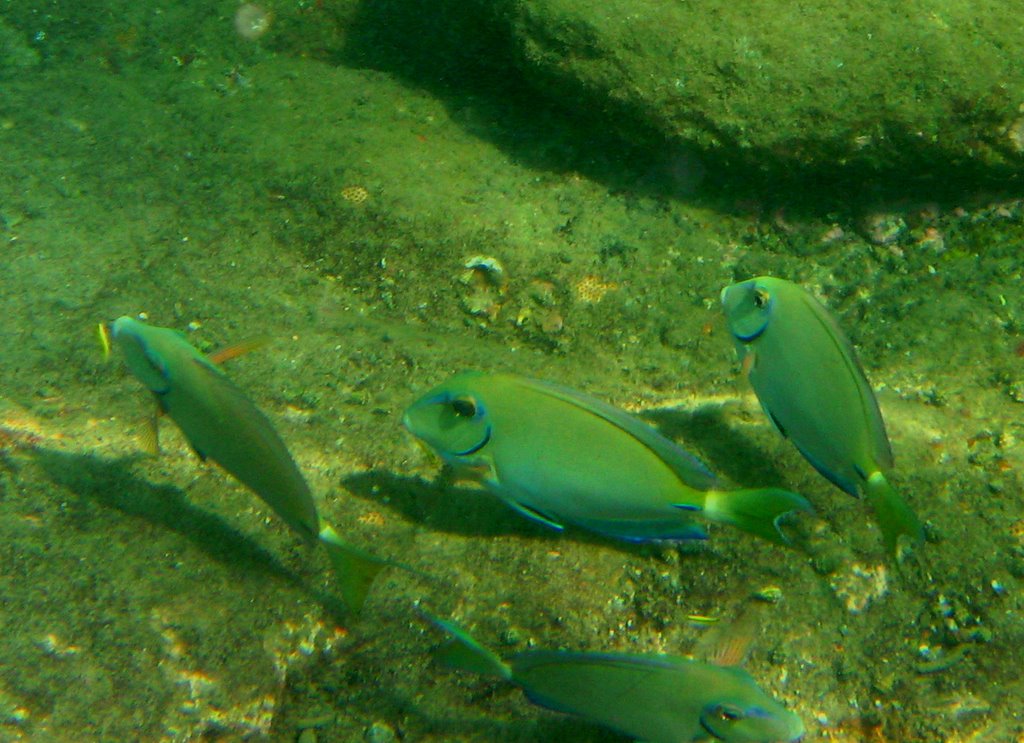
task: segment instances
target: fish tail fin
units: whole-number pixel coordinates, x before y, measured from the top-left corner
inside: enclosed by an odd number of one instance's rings
[[[512,679],[512,669],[497,654],[480,644],[462,628],[453,622],[443,620],[420,609],[420,613],[435,626],[449,635],[449,640],[434,652],[434,657],[449,667],[473,672],[483,675],[492,676],[508,680]]]
[[[347,607],[353,612],[357,612],[361,609],[372,583],[378,572],[392,563],[376,557],[343,541],[329,524],[322,523],[319,538],[327,553],[340,585],[341,596]]]
[[[793,512],[813,510],[809,502],[801,496],[786,490],[773,488],[724,491],[707,491],[704,514],[711,521],[728,524],[772,542],[785,546],[792,546],[791,540],[781,529],[782,520]]]
[[[110,328],[108,323],[100,322],[97,326],[97,336],[102,354],[102,358],[105,363],[110,361],[111,355],[112,345]]]
[[[909,505],[889,483],[881,471],[876,471],[867,478],[865,490],[865,494],[875,513],[876,520],[882,532],[887,552],[901,561],[924,542],[923,527],[915,513]]]

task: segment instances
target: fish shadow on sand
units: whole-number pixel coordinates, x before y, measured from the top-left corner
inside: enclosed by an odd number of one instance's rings
[[[568,525],[562,533],[519,515],[495,496],[482,489],[454,486],[445,472],[433,482],[417,477],[402,476],[383,470],[373,470],[342,477],[342,485],[355,496],[398,512],[409,522],[421,524],[437,532],[481,537],[516,536],[553,542],[566,538],[579,542],[611,546],[632,554],[643,554],[648,547],[642,543],[634,543],[599,535]]]
[[[717,476],[731,487],[785,487],[784,467],[740,432],[727,424],[720,405],[708,404],[691,411],[660,409],[641,412],[639,416],[663,435],[699,457]]]
[[[207,555],[220,563],[243,570],[261,573],[303,591],[331,614],[338,617],[346,615],[343,603],[330,594],[311,588],[305,579],[282,564],[279,559],[256,541],[239,531],[220,516],[190,503],[182,490],[174,486],[154,484],[132,473],[132,463],[144,457],[140,455],[111,459],[35,447],[33,456],[53,483],[79,496],[83,501],[71,505],[81,524],[96,519],[89,504],[93,503],[145,521],[162,529],[182,535]],[[309,548],[309,555],[313,560],[314,551]]]
[[[628,739],[594,723],[566,715],[545,712],[527,703],[522,691],[507,681],[451,669],[431,656],[438,647],[449,641],[434,634],[395,637],[392,627],[382,626],[377,628],[368,627],[345,644],[345,663],[340,665],[325,658],[319,659],[304,672],[288,679],[280,705],[282,709],[300,709],[304,693],[308,694],[304,677],[313,678],[317,688],[328,690],[334,703],[343,710],[347,723],[356,720],[402,720],[407,740],[435,739],[466,741],[500,741],[504,743],[535,743],[539,741],[563,741],[575,743],[625,743]],[[379,680],[395,673],[395,657],[405,658],[411,678],[419,677],[418,683],[381,684]],[[283,729],[288,725],[286,713]]]
[[[527,707],[520,690],[503,680],[482,678],[446,669],[443,665],[431,662],[424,674],[438,699],[425,701],[410,693],[374,683],[386,675],[394,665],[392,657],[381,651],[380,657],[366,658],[349,646],[348,673],[337,679],[330,677],[331,669],[326,669],[327,686],[333,689],[335,702],[344,708],[348,719],[404,719],[404,726],[413,740],[432,735],[452,740],[499,741],[506,743],[535,743],[539,741],[570,741],[574,743],[626,743],[629,739],[585,720],[537,710],[522,715],[521,710]],[[394,653],[393,638],[380,632],[372,644],[388,647]],[[301,695],[288,684],[284,704]],[[441,713],[446,701],[457,706],[450,714]],[[417,655],[426,654],[427,645],[409,651]]]

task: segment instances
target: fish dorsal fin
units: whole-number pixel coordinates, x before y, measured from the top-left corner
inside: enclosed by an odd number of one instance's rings
[[[257,337],[243,340],[220,349],[207,355],[207,358],[213,363],[218,365],[263,347],[270,343],[271,338],[268,336],[259,336]]]
[[[713,473],[695,456],[661,434],[652,427],[626,412],[589,395],[549,382],[527,378],[520,378],[520,382],[538,392],[571,404],[601,418],[615,426],[648,448],[672,470],[684,484],[697,490],[705,491],[717,487],[717,481]]]
[[[694,652],[695,657],[700,660],[724,668],[740,668],[745,663],[758,632],[759,623],[756,608],[749,605],[742,609],[736,618],[730,622],[717,624],[708,630],[699,640]]]
[[[154,456],[161,454],[159,435],[159,418],[166,413],[159,395],[154,395],[156,402],[156,406],[151,415],[145,417],[142,424],[142,430],[139,435],[139,442],[142,449],[145,453]]]
[[[877,464],[885,469],[893,467],[893,455],[879,406],[873,391],[867,379],[853,345],[826,307],[812,295],[804,293],[803,300],[811,311],[812,316],[819,322],[843,359],[850,375],[856,380],[862,416],[874,423],[872,427],[876,435],[873,445]]]

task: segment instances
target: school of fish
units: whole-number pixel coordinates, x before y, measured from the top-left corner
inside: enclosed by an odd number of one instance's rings
[[[438,385],[407,407],[402,423],[460,478],[475,481],[521,515],[559,532],[570,526],[628,542],[707,539],[707,524],[725,524],[779,545],[792,546],[783,525],[812,508],[804,497],[777,487],[726,489],[699,459],[636,417],[576,390],[512,374],[465,370]],[[887,481],[894,461],[879,407],[848,339],[824,306],[798,285],[778,278],[759,277],[724,288],[720,299],[744,370],[769,420],[823,476],[850,495],[864,495],[874,510],[889,556],[901,560],[923,543],[922,525],[909,505]],[[530,650],[503,661],[456,624],[427,614],[426,619],[451,639],[437,654],[450,666],[493,676],[519,687],[530,701],[652,743],[707,740],[763,742],[800,740],[804,733],[802,720],[762,690],[746,670],[733,666],[667,655]],[[307,482],[272,423],[215,364],[232,353],[206,356],[191,345],[183,334],[126,316],[100,328],[105,343],[119,349],[129,370],[153,395],[158,413],[172,418],[199,457],[215,462],[265,502],[306,544],[323,546],[335,572],[342,600],[354,612],[361,607],[377,573],[387,566],[405,567],[348,543],[320,517]]]

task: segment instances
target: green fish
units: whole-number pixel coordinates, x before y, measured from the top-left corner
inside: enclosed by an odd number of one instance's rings
[[[174,420],[200,459],[212,459],[257,495],[309,544],[318,541],[323,544],[338,575],[343,599],[353,611],[360,608],[376,573],[389,564],[345,543],[330,525],[320,519],[309,487],[279,435],[267,418],[211,360],[189,344],[185,336],[174,330],[152,326],[126,316],[115,320],[109,327],[109,336],[122,352],[129,370],[152,392],[160,410]]]
[[[710,739],[738,743],[797,741],[805,732],[800,718],[762,691],[747,672],[737,667],[725,667],[680,657],[652,654],[596,653],[536,650],[518,653],[505,662],[455,624],[427,615],[428,619],[453,638],[436,652],[437,658],[449,666],[503,679],[521,688],[531,702],[555,711],[578,716],[647,743],[677,743]]]
[[[706,534],[694,517],[697,513],[710,521],[729,524],[781,545],[790,543],[778,525],[785,514],[811,509],[805,498],[790,492],[773,488],[729,491],[717,490],[715,477],[698,459],[639,420],[614,407],[570,389],[509,374],[460,373],[429,392],[409,407],[404,416],[405,427],[439,454],[461,476],[477,480],[522,515],[561,531],[565,522],[608,536],[632,541],[704,538]]]
[[[724,288],[721,297],[730,330],[748,377],[763,408],[781,434],[790,439],[812,466],[838,487],[855,497],[864,492],[872,505],[889,553],[901,557],[924,540],[922,526],[912,509],[888,483],[885,472],[893,466],[893,456],[879,407],[851,344],[825,307],[799,285],[777,278],[759,277]]]

